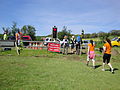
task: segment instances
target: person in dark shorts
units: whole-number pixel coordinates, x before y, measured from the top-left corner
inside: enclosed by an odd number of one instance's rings
[[[103,57],[103,67],[102,71],[105,71],[105,63],[107,63],[110,68],[112,73],[114,73],[114,70],[110,62],[111,55],[111,51],[112,47],[110,39],[106,38],[106,42],[103,47],[104,54]]]

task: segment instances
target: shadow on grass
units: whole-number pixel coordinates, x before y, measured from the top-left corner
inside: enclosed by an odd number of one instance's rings
[[[100,67],[101,66],[103,65],[96,65],[95,67],[96,69]]]
[[[114,68],[114,71],[120,70],[118,68]],[[111,69],[105,69],[105,71],[111,71]]]
[[[103,65],[96,65],[95,68],[96,69],[102,66]],[[89,65],[89,67],[94,67],[91,65]]]

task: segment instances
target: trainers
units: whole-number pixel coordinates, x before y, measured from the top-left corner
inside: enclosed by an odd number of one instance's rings
[[[102,71],[105,71],[105,69],[102,69]]]
[[[112,74],[114,74],[114,69],[111,69]]]

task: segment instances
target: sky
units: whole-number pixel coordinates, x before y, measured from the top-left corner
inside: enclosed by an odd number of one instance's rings
[[[86,33],[96,33],[101,31],[108,32],[111,30],[120,30],[120,4],[119,6],[120,0],[0,0],[0,33],[3,33],[2,27],[11,27],[13,23],[13,22],[17,22],[17,27],[22,28],[22,26],[27,25],[31,25],[35,27],[36,29],[36,35],[39,36],[48,35],[52,33],[52,27],[57,25],[58,31],[61,31],[63,27],[63,26],[67,26],[67,29],[72,31],[72,34],[81,34],[82,28],[85,32]]]

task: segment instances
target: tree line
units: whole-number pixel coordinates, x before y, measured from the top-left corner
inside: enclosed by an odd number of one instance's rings
[[[77,37],[79,35],[83,38],[99,38],[103,39],[110,36],[117,36],[115,37],[120,36],[120,30],[112,30],[108,32],[105,32],[101,31],[97,33],[90,33],[92,34],[88,33],[85,33],[85,30],[80,30],[80,33],[78,34],[72,34],[72,30],[66,28],[68,27],[64,26],[62,30],[58,32],[58,37],[60,40],[64,40],[63,39],[65,35],[69,37],[67,38],[70,39],[72,35],[73,37],[73,35]],[[53,35],[47,35],[51,37]]]
[[[105,32],[101,31],[97,33],[90,33],[92,34],[88,33],[85,33],[85,30],[80,30],[80,33],[76,35],[75,34],[72,34],[72,30],[66,28],[68,27],[64,26],[63,25],[63,29],[57,33],[58,38],[61,40],[63,40],[64,36],[67,35],[68,37],[68,39],[70,39],[72,35],[76,36],[80,35],[84,38],[98,38],[105,39],[103,38],[108,37],[112,35],[113,36],[120,36],[120,30],[112,30],[108,32]],[[46,36],[35,36],[36,34],[36,30],[34,26],[28,25],[24,25],[21,29],[17,27],[17,23],[15,22],[14,21],[12,27],[9,27],[5,28],[7,27],[2,27],[2,29],[3,31],[8,33],[8,36],[15,36],[15,34],[19,29],[23,34],[24,35],[29,35],[32,39],[33,40],[42,40],[43,37],[45,38],[46,37],[52,37],[52,34]],[[0,34],[0,38],[4,37],[3,36],[3,34]]]
[[[34,26],[29,25],[25,25],[21,28],[19,28],[17,27],[17,23],[15,22],[12,23],[14,24],[10,27],[2,27],[2,30],[5,32],[7,32],[7,35],[10,36],[15,36],[15,35],[18,31],[18,30],[22,32],[24,36],[25,35],[29,35],[30,36],[32,40],[36,40],[36,36],[35,35],[36,33],[35,32],[36,30]],[[1,38],[4,36],[1,34],[0,37]]]

